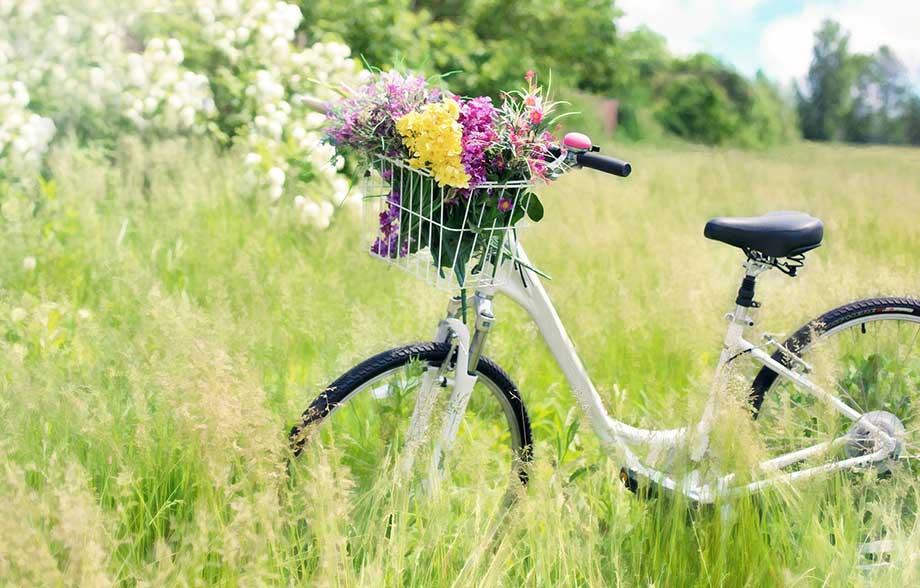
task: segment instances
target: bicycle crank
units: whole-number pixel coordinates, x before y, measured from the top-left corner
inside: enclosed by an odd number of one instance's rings
[[[890,471],[893,464],[899,457],[902,450],[902,440],[906,429],[898,417],[888,411],[873,411],[866,413],[863,417],[853,424],[847,433],[847,441],[844,447],[844,452],[848,458],[870,454],[878,450],[877,440],[866,425],[867,422],[886,433],[896,441],[894,450],[887,456],[874,464],[878,473],[886,473]]]

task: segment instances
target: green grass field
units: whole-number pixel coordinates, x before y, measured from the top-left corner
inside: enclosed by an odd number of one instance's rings
[[[288,214],[245,195],[234,161],[192,144],[161,144],[147,150],[129,142],[112,158],[64,146],[51,156],[52,180],[33,193],[3,195],[0,231],[0,420],[0,584],[12,586],[260,586],[908,586],[920,582],[920,528],[902,528],[894,566],[869,573],[858,570],[857,500],[843,475],[736,501],[727,516],[664,500],[641,502],[615,482],[621,460],[602,455],[585,425],[567,447],[561,439],[579,412],[558,369],[520,310],[497,301],[498,327],[487,352],[514,377],[530,409],[537,441],[532,483],[497,530],[492,502],[448,493],[410,504],[382,499],[373,517],[353,518],[360,497],[327,461],[286,472],[287,430],[323,386],[358,360],[390,346],[430,338],[446,297],[360,252],[359,223],[342,214],[326,233],[305,232]],[[618,149],[636,170],[626,181],[588,171],[570,175],[543,192],[547,217],[523,238],[531,259],[554,279],[547,287],[611,412],[634,425],[680,425],[699,412],[740,276],[741,252],[701,237],[708,217],[801,208],[825,220],[825,246],[809,254],[803,275],[792,280],[772,271],[760,280],[758,325],[774,333],[790,333],[806,320],[851,299],[881,294],[920,295],[920,150],[801,145],[767,152],[641,146]],[[724,436],[744,440],[743,423],[731,422]],[[35,270],[22,266],[27,256],[37,257]]]

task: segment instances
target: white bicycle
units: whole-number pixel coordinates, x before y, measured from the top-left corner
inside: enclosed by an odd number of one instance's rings
[[[294,451],[301,454],[308,440],[319,438],[348,470],[360,493],[393,474],[412,477],[421,483],[504,490],[513,479],[526,484],[534,440],[523,396],[504,370],[482,353],[496,322],[495,299],[498,293],[522,307],[531,318],[568,381],[577,402],[604,448],[621,453],[626,464],[619,477],[629,489],[652,488],[679,493],[698,503],[845,470],[869,471],[880,477],[911,475],[920,444],[920,358],[916,349],[920,332],[920,299],[876,298],[853,302],[830,311],[803,326],[783,343],[767,335],[758,341],[752,336],[755,283],[760,274],[773,268],[793,277],[804,262],[804,254],[822,244],[823,226],[819,220],[801,212],[776,212],[750,218],[714,218],[705,225],[705,236],[739,248],[745,253],[744,272],[707,403],[698,424],[659,431],[634,427],[609,416],[519,239],[519,226],[495,226],[475,236],[495,245],[489,263],[468,272],[462,295],[452,297],[431,341],[387,350],[360,363],[330,384],[310,405],[290,434]],[[426,173],[384,158],[376,160],[374,178],[387,178],[382,193],[401,190],[402,202],[368,199],[375,206],[397,208],[403,222],[412,222],[431,251],[385,256],[381,258],[436,285],[456,288],[457,283],[437,269],[454,242],[443,222],[444,193],[423,180]],[[752,417],[766,455],[748,479],[733,474],[701,475],[720,408],[730,392],[733,366],[743,360],[759,363],[759,373],[746,384]],[[557,174],[584,166],[624,177],[630,174],[630,164],[597,154],[585,135],[569,134],[552,161]],[[516,198],[527,198],[528,191],[516,184],[477,187]],[[674,455],[689,455],[681,467]]]

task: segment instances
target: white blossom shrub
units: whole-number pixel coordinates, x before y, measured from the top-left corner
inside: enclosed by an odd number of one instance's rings
[[[129,34],[130,28],[144,8],[145,0],[140,0],[124,6],[110,0],[0,0],[0,78],[17,80],[25,84],[31,95],[34,110],[55,120],[60,129],[73,129],[82,136],[92,138],[116,131],[120,110],[117,106],[123,88],[125,57],[139,47]]]
[[[185,70],[181,66],[184,56],[180,42],[174,38],[167,39],[153,38],[148,43],[143,53],[132,53],[127,56],[127,76],[122,96],[125,106],[123,115],[142,131],[151,128],[173,134],[185,132],[200,134],[208,130],[208,121],[215,116],[216,110],[208,79],[205,75]]]
[[[30,98],[26,86],[20,81],[7,81],[0,79],[0,175],[24,174],[33,171],[40,161],[55,133],[55,126],[52,120],[32,112],[28,108]]]
[[[197,50],[213,59],[213,50],[217,51],[225,63],[215,71],[212,81],[218,102],[228,102],[234,117],[219,123],[224,131],[235,136],[246,152],[245,161],[252,174],[252,181],[263,188],[271,201],[278,201],[285,194],[291,195],[300,222],[319,228],[326,228],[336,207],[346,205],[358,207],[361,197],[340,173],[344,163],[331,146],[323,143],[320,129],[325,119],[323,114],[311,110],[302,102],[305,95],[328,101],[338,96],[329,88],[344,83],[360,84],[362,75],[347,46],[333,43],[299,47],[294,43],[302,17],[299,7],[291,3],[260,0],[202,0],[194,3],[201,28],[199,33],[185,39],[189,45],[200,43],[205,46]]]
[[[255,194],[263,194],[267,202],[291,206],[295,217],[307,226],[326,228],[336,208],[361,201],[342,172],[343,162],[331,146],[322,143],[319,129],[325,118],[305,106],[304,95],[326,100],[337,97],[330,88],[361,81],[360,69],[344,45],[332,43],[308,46],[296,35],[303,16],[296,4],[261,0],[136,0],[130,4],[109,0],[0,0],[0,79],[18,84],[7,92],[12,113],[0,132],[1,157],[40,162],[56,123],[62,134],[73,133],[82,141],[114,141],[120,134],[131,133],[152,139],[175,135],[208,136],[239,152]],[[30,110],[19,104],[31,93]]]

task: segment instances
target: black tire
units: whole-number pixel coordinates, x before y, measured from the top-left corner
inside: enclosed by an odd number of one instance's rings
[[[798,355],[808,348],[812,342],[828,332],[852,321],[863,320],[867,317],[881,318],[887,315],[899,315],[920,317],[920,300],[898,297],[886,297],[861,300],[838,307],[805,324],[783,343],[784,347]],[[752,384],[750,399],[754,418],[757,418],[765,397],[775,382],[778,374],[768,367],[764,366],[759,371]],[[773,359],[789,369],[793,362],[787,355],[778,350],[772,355]]]
[[[351,398],[354,392],[360,390],[369,382],[412,361],[418,361],[436,366],[442,365],[453,347],[448,343],[426,342],[408,345],[388,350],[371,357],[356,365],[325,388],[303,413],[300,422],[292,428],[290,435],[291,446],[296,457],[302,452],[306,439],[303,432],[319,423]],[[505,372],[491,360],[482,356],[477,367],[477,375],[494,385],[489,388],[501,396],[498,400],[502,405],[511,435],[516,473],[522,483],[527,484],[527,466],[532,460],[532,433],[529,418],[518,389]]]

